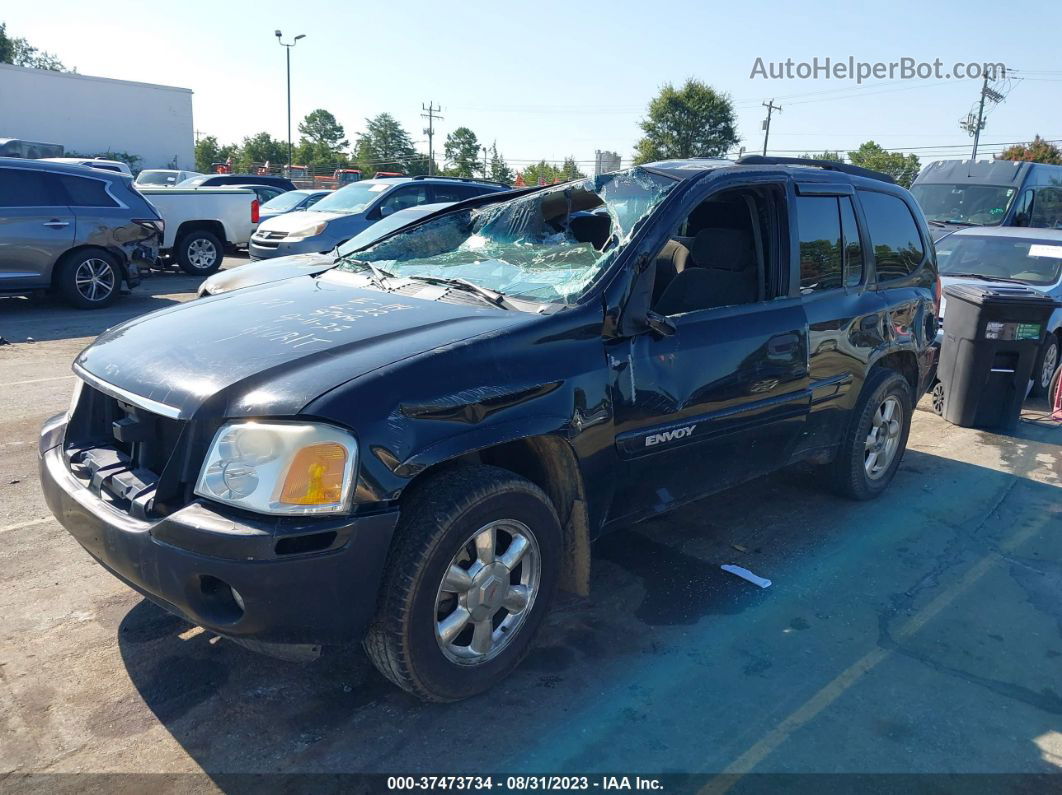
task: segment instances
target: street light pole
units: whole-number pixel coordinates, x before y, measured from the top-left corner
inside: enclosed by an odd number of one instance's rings
[[[298,40],[305,38],[305,34],[300,34],[294,37],[291,43],[285,43],[282,39],[282,33],[279,29],[275,31],[275,35],[280,45],[285,47],[286,55],[287,91],[287,172],[290,178],[292,162],[291,108],[290,56],[291,49],[297,44]]]

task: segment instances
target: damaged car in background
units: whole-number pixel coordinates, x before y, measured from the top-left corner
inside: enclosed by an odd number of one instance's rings
[[[557,588],[588,592],[592,538],[796,461],[819,463],[838,492],[860,500],[876,496],[889,484],[903,455],[913,406],[932,374],[936,265],[926,225],[910,194],[874,172],[816,161],[748,158],[663,162],[562,185],[470,198],[342,255],[326,270],[211,296],[131,320],[106,332],[75,359],[77,386],[68,411],[47,421],[40,438],[40,473],[49,508],[92,557],[146,597],[179,616],[258,651],[305,659],[358,640],[387,679],[426,700],[453,701],[483,691],[511,672],[530,648]]]

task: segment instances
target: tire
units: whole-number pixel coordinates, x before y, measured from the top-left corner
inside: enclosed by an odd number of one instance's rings
[[[528,480],[500,468],[478,465],[443,470],[417,486],[403,503],[402,512],[384,575],[375,618],[362,645],[384,677],[425,701],[445,702],[460,700],[487,690],[505,677],[520,663],[529,649],[552,600],[561,566],[562,533],[555,509],[544,492]],[[518,536],[524,537],[524,555],[509,570],[503,564]],[[495,538],[491,548],[495,562],[489,569],[474,539]],[[524,607],[512,612],[504,605],[514,594],[514,585],[523,587]],[[454,566],[466,573],[454,578]]]
[[[876,367],[870,371],[850,420],[839,451],[831,466],[831,481],[834,490],[841,495],[857,500],[868,500],[876,497],[884,491],[894,477],[906,448],[913,409],[911,388],[906,379],[896,371]],[[887,402],[891,405],[892,422],[882,423],[878,410],[884,410]],[[873,438],[882,442],[872,463],[870,445]]]
[[[122,278],[120,269],[112,256],[102,251],[88,250],[71,254],[60,264],[57,285],[64,299],[73,306],[83,309],[99,309],[110,305],[118,296]]]
[[[931,396],[931,405],[933,412],[939,416],[943,416],[945,397],[945,389],[943,383],[937,379],[934,384],[930,392]]]
[[[206,230],[194,230],[183,235],[178,242],[176,248],[176,257],[179,265],[184,272],[195,276],[206,276],[214,273],[219,269],[224,257],[223,245],[216,235]]]
[[[1032,373],[1032,384],[1031,396],[1038,397],[1046,395],[1048,391],[1052,377],[1059,364],[1060,358],[1060,348],[1059,337],[1053,333],[1049,333],[1047,339],[1037,355]]]

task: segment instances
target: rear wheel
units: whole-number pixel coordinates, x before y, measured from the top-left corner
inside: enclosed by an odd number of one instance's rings
[[[548,497],[534,484],[506,470],[485,466],[467,466],[439,473],[422,484],[402,507],[402,515],[385,574],[377,614],[363,645],[378,669],[395,684],[428,701],[454,701],[482,692],[507,676],[527,653],[556,589],[562,543],[559,521]]]
[[[1033,372],[1033,383],[1031,395],[1038,397],[1047,394],[1052,377],[1059,363],[1060,345],[1058,335],[1050,334],[1038,353]]]
[[[183,234],[176,246],[176,252],[177,260],[182,270],[191,275],[205,276],[217,272],[223,260],[223,250],[222,243],[216,235],[206,230],[194,230]]]
[[[58,280],[59,290],[67,301],[78,308],[91,309],[101,308],[109,305],[117,297],[121,280],[121,273],[113,258],[102,251],[83,251],[70,256],[61,264]]]
[[[894,476],[906,447],[910,426],[913,404],[910,385],[902,375],[896,371],[878,368],[871,371],[865,383],[858,403],[852,414],[840,451],[832,464],[831,478],[835,490],[844,496],[859,500],[871,499],[883,492]]]

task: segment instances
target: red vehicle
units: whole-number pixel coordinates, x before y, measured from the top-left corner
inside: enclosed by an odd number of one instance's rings
[[[362,176],[360,169],[343,168],[337,169],[330,175],[314,175],[312,167],[303,165],[292,165],[288,170],[288,177],[300,188],[335,189],[359,181]]]
[[[403,173],[395,172],[377,171],[374,175],[374,179],[381,178],[403,177],[407,176]]]

